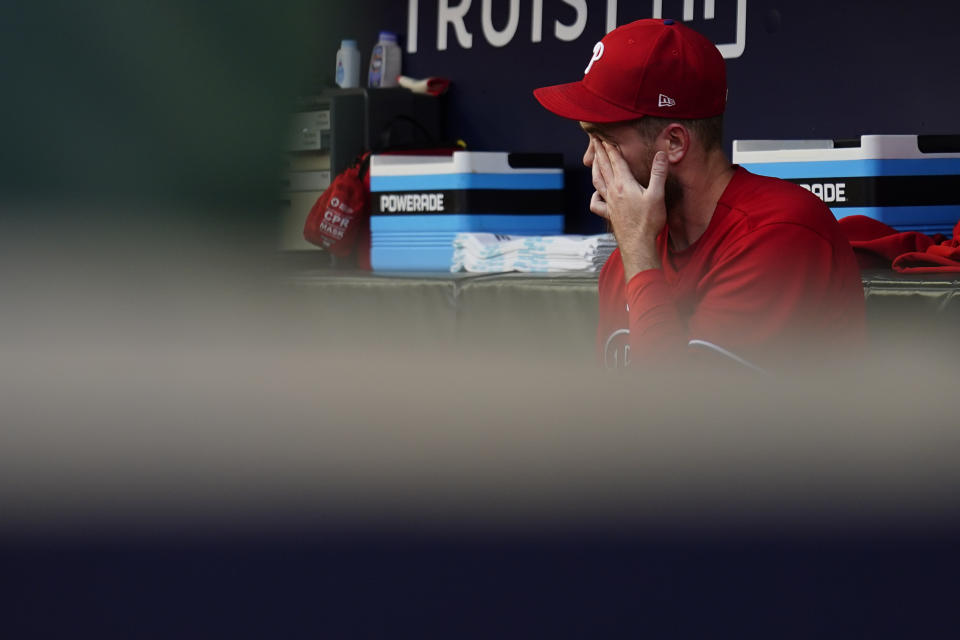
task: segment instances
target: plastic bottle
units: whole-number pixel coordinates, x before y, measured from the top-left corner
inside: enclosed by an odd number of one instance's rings
[[[372,88],[397,86],[397,78],[401,72],[401,53],[396,34],[388,31],[380,31],[377,43],[372,50],[368,79],[368,87]]]
[[[355,40],[349,39],[343,39],[340,48],[337,52],[336,61],[336,84],[342,88],[358,88],[360,76],[360,53]]]

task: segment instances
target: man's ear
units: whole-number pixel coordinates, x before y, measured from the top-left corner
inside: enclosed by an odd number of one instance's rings
[[[691,136],[689,130],[683,125],[679,123],[672,123],[663,129],[660,135],[660,148],[666,152],[669,163],[676,163],[682,160],[690,149],[691,141]]]

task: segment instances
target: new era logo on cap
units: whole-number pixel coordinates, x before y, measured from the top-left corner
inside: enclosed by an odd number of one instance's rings
[[[658,100],[658,107],[672,107],[676,105],[676,101],[668,96],[661,93],[660,92]]]

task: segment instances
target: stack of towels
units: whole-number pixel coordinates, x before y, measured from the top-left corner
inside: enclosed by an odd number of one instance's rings
[[[463,271],[483,273],[513,271],[528,272],[599,271],[617,245],[612,234],[590,235],[523,236],[486,233],[459,233],[455,235],[451,272]]]

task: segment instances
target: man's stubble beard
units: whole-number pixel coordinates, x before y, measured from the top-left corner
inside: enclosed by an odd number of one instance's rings
[[[665,184],[665,206],[668,217],[671,211],[676,209],[683,200],[684,194],[683,188],[678,179],[672,175],[668,175]]]
[[[684,197],[684,190],[677,177],[672,174],[668,173],[665,183],[664,190],[664,200],[667,216],[680,205]],[[641,167],[640,176],[636,176],[637,180],[644,189],[648,188],[653,159],[657,151],[651,147],[646,155],[646,160],[645,165]]]

